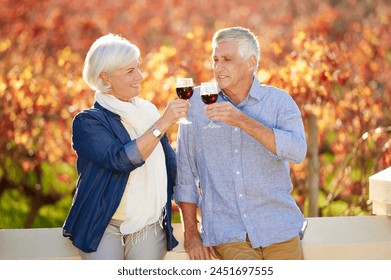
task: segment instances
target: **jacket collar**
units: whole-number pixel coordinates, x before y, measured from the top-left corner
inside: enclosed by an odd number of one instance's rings
[[[96,101],[95,101],[92,107],[92,109],[104,111],[103,112],[110,117],[114,117],[115,118],[120,119],[120,116],[118,114],[114,113],[111,111],[110,111],[101,105]]]

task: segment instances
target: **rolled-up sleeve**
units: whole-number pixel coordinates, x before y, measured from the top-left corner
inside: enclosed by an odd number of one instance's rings
[[[180,125],[178,135],[177,148],[176,152],[177,156],[177,176],[176,185],[174,189],[174,199],[177,204],[180,202],[187,202],[195,204],[198,206],[200,202],[200,192],[198,186],[198,173],[195,161],[195,142],[193,128],[189,125],[185,127]]]
[[[144,163],[144,161],[142,158],[142,156],[138,147],[136,141],[130,141],[132,142],[127,143],[124,148],[127,156],[132,164],[133,165],[139,165]]]
[[[175,186],[174,197],[174,201],[178,204],[181,202],[187,202],[192,203],[198,206],[199,206],[200,200],[200,195],[199,193],[194,186],[195,185],[177,185]]]
[[[96,163],[106,169],[118,172],[129,172],[144,164],[139,150],[136,144],[136,140],[130,140],[124,145],[107,126],[98,119],[86,113],[80,113],[74,119],[72,127],[72,146],[79,156],[83,156]]]
[[[306,155],[307,147],[305,136],[304,126],[302,120],[300,111],[293,99],[288,95],[284,100],[279,113],[277,127],[273,129],[275,137],[276,144],[277,158],[285,160],[294,163],[299,163],[304,160]]]

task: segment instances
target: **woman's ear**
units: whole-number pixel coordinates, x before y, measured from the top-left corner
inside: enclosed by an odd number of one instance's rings
[[[109,85],[109,86],[111,85],[109,76],[106,72],[102,72],[99,76],[102,80],[105,85]]]

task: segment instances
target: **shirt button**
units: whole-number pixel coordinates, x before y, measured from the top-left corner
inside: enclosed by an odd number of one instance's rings
[[[238,194],[240,195],[238,196],[242,198],[244,196],[242,194]]]
[[[245,213],[243,216],[245,219],[247,217]]]
[[[239,128],[235,127],[235,131],[238,131],[238,129]]]
[[[238,171],[235,173],[238,175],[241,173]]]
[[[234,153],[238,153],[239,152],[238,149],[233,150],[236,152]]]

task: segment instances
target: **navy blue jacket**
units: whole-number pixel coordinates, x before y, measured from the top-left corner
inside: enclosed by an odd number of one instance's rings
[[[72,127],[72,146],[77,154],[77,170],[79,175],[72,205],[63,226],[63,237],[69,237],[75,247],[87,253],[96,251],[105,230],[120,202],[127,183],[130,172],[144,164],[139,151],[136,147],[136,141],[132,141],[128,133],[122,124],[118,115],[104,108],[96,102],[91,108],[84,110],[75,116]],[[168,137],[164,135],[161,140],[165,155],[167,174],[167,201],[164,225],[167,238],[167,250],[172,250],[178,243],[174,237],[171,222],[172,208],[171,203],[176,176],[176,162],[175,153],[169,143]]]

